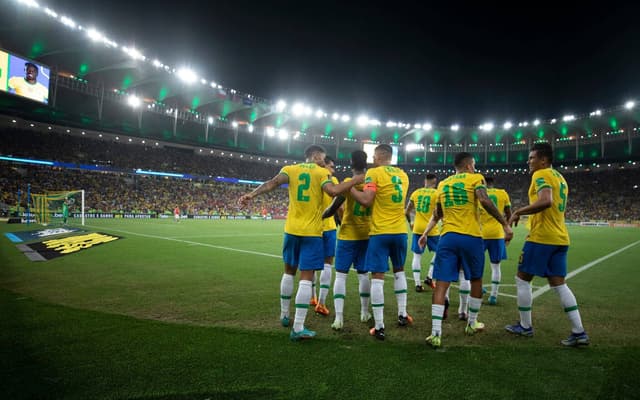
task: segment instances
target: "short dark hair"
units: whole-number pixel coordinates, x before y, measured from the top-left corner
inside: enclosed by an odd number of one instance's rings
[[[330,156],[326,155],[324,160],[325,164],[327,164],[331,162],[335,163],[335,160]]]
[[[549,143],[545,142],[540,142],[542,143],[536,143],[532,146],[531,151],[535,151],[538,157],[547,159],[549,163],[553,163],[553,149],[551,145]]]
[[[352,169],[358,170],[362,170],[366,169],[367,163],[367,153],[361,150],[356,150],[351,153],[351,163]]]
[[[459,169],[463,167],[468,163],[470,159],[473,159],[473,155],[471,153],[465,152],[461,152],[457,154],[456,155],[454,161],[454,166]]]
[[[310,145],[305,149],[304,154],[306,158],[310,158],[314,153],[316,153],[320,152],[326,154],[326,152],[325,148],[319,145]]]
[[[427,174],[425,179],[430,180],[436,179],[436,175],[431,173],[430,173],[428,174]]]
[[[494,182],[494,178],[492,177],[485,177],[485,180],[487,184],[493,184]]]
[[[393,154],[393,150],[391,146],[387,144],[380,144],[375,148],[375,152],[380,152],[385,153],[387,154],[387,158],[390,159],[391,158]]]

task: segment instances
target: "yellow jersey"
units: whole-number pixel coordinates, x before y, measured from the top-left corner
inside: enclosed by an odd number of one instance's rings
[[[480,205],[478,207],[480,214],[480,220],[482,232],[482,239],[505,239],[504,229],[500,223]],[[487,188],[487,192],[488,196],[501,214],[504,215],[504,209],[511,206],[510,199],[506,191],[502,189],[492,188]]]
[[[404,211],[404,205],[408,190],[409,182],[408,176],[402,169],[391,166],[380,166],[369,169],[366,174],[364,190],[374,190],[376,194],[372,207],[370,235],[387,234],[396,234],[407,233],[407,226]]]
[[[343,205],[344,209],[341,226],[338,235],[338,240],[366,240],[369,238],[369,234],[372,208],[365,207],[360,204],[351,196],[350,192],[346,192],[342,195],[346,196]],[[363,185],[357,185],[356,190],[362,190]],[[346,182],[352,179],[347,177],[344,181]]]
[[[528,194],[530,204],[534,203],[538,198],[538,193],[541,189],[548,188],[552,189],[552,206],[538,213],[529,215],[530,227],[530,232],[526,241],[543,244],[556,245],[569,245],[570,241],[568,231],[565,224],[565,212],[569,191],[567,183],[563,176],[557,171],[551,168],[539,169],[533,173],[531,183]]]
[[[478,214],[478,200],[476,196],[476,190],[485,187],[484,177],[480,174],[476,173],[460,173],[451,176],[440,182],[438,186],[438,203],[441,204],[443,214],[441,235],[451,232],[478,237],[482,237]]]
[[[323,232],[334,230],[338,229],[337,228],[334,217],[329,218],[323,218]],[[323,199],[323,210],[329,207],[333,201],[333,197],[329,195],[325,191]],[[332,176],[331,179],[332,183],[337,184],[339,183],[338,179]]]
[[[21,96],[26,97],[39,102],[47,103],[48,99],[48,88],[41,84],[37,82],[32,84],[27,81],[24,77],[13,77],[8,79],[8,87],[14,90],[16,94]]]
[[[421,188],[416,190],[411,194],[410,199],[414,206],[415,211],[415,215],[413,229],[413,233],[418,234],[422,234],[424,231],[434,211],[437,199],[437,189],[433,188]],[[437,224],[429,233],[428,236],[440,236],[440,228]]]
[[[300,236],[312,236],[321,237],[323,230],[322,216],[323,210],[322,206],[324,193],[322,187],[326,184],[331,182],[331,173],[326,168],[321,167],[314,163],[303,163],[299,164],[286,166],[281,169],[280,173],[288,176],[289,182],[288,186],[289,202],[288,211],[284,231],[289,234]]]

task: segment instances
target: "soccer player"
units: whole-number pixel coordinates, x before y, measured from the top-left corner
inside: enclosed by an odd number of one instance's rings
[[[324,267],[320,275],[320,286],[318,300],[315,306],[315,312],[321,315],[326,316],[330,314],[329,310],[326,306],[326,299],[329,291],[332,274],[332,269],[336,248],[336,233],[337,227],[334,218],[323,218],[323,236],[324,258]],[[340,183],[335,176],[335,165],[334,160],[329,156],[325,156],[325,167],[330,171],[332,183],[337,184]],[[323,200],[323,210],[332,205],[333,197],[325,193]]]
[[[433,174],[427,174],[424,183],[424,187],[416,190],[412,193],[405,209],[405,215],[413,230],[411,250],[413,254],[412,265],[412,269],[414,280],[416,284],[416,292],[424,292],[424,287],[422,286],[421,273],[421,258],[425,248],[420,247],[418,242],[434,210],[436,201],[436,191],[437,177]],[[429,251],[434,253],[425,282],[431,288],[435,287],[432,277],[433,263],[441,230],[436,225],[428,234],[427,247]],[[415,216],[413,224],[411,221],[411,213],[415,208]]]
[[[65,198],[62,205],[63,223],[63,225],[66,225],[67,223],[68,218],[69,214],[69,203],[70,203],[68,198]]]
[[[174,209],[173,214],[174,212],[174,221],[176,222],[180,222],[180,210],[178,206],[177,205]]]
[[[409,184],[408,175],[401,169],[390,165],[392,156],[392,147],[386,144],[381,144],[375,148],[373,160],[374,167],[367,170],[363,192],[352,188],[350,193],[361,206],[372,208],[369,242],[365,259],[365,267],[371,274],[371,302],[373,310],[375,325],[370,331],[371,335],[380,340],[385,340],[385,328],[383,316],[384,308],[384,274],[388,271],[390,258],[394,273],[394,289],[396,296],[398,308],[398,326],[406,326],[414,321],[407,313],[407,284],[404,268],[407,249],[407,225],[404,215],[404,206]]]
[[[346,293],[346,281],[351,265],[355,268],[358,276],[361,307],[361,322],[368,322],[371,318],[371,313],[369,312],[370,282],[365,266],[365,259],[369,236],[371,209],[363,207],[347,192],[342,195],[336,196],[331,205],[323,214],[323,218],[329,218],[343,206],[342,222],[338,235],[335,264],[336,274],[334,284],[334,304],[336,315],[331,327],[335,330],[342,330],[344,323],[343,312]],[[365,176],[367,154],[361,150],[357,150],[351,153],[351,160],[353,176]],[[355,188],[361,190],[361,184]],[[345,181],[351,180],[353,178],[346,178]]]
[[[280,321],[283,326],[288,327],[290,323],[289,314],[289,307],[293,289],[293,283],[296,272],[300,268],[300,279],[295,300],[295,317],[290,337],[292,341],[314,338],[315,332],[305,328],[304,324],[310,303],[314,271],[323,269],[322,212],[323,191],[333,196],[349,190],[352,187],[363,182],[363,178],[355,177],[350,181],[335,185],[331,181],[331,173],[324,167],[325,149],[317,145],[311,145],[305,151],[306,162],[283,167],[277,175],[251,192],[240,197],[238,203],[244,207],[255,197],[272,191],[284,184],[288,184],[289,201],[287,218],[285,223],[283,248],[284,270],[280,287],[281,309]]]
[[[501,261],[507,259],[506,247],[504,237],[504,231],[497,221],[482,208],[480,208],[480,219],[485,251],[488,251],[492,273],[491,278],[491,292],[488,301],[488,305],[496,305],[501,277]],[[494,187],[494,177],[486,177],[487,191],[488,196],[500,212],[509,220],[511,216],[511,207],[509,195],[504,189],[499,189]]]
[[[436,286],[432,298],[432,332],[425,340],[435,348],[441,347],[442,325],[446,292],[451,282],[459,280],[459,268],[463,269],[465,277],[471,281],[471,295],[469,301],[469,315],[465,333],[470,336],[483,329],[485,325],[477,320],[482,300],[482,277],[484,265],[484,249],[480,224],[478,218],[478,202],[502,225],[508,240],[512,239],[513,233],[505,218],[499,212],[488,197],[483,176],[475,172],[475,161],[472,154],[465,152],[456,154],[454,162],[456,173],[438,184],[438,197],[434,214],[420,239],[420,246],[426,245],[428,232],[441,218],[443,222],[434,265],[434,275]]]
[[[25,65],[25,77],[17,76],[9,78],[8,85],[10,92],[41,102],[47,102],[48,98],[48,89],[36,80],[39,72],[37,66],[31,62],[27,62]]]
[[[515,334],[529,337],[533,336],[531,309],[533,300],[531,282],[534,276],[546,277],[550,286],[557,294],[571,325],[571,333],[567,339],[561,341],[562,345],[569,346],[589,345],[590,340],[583,327],[575,296],[565,282],[567,270],[567,255],[570,239],[565,223],[565,213],[569,189],[564,177],[552,167],[553,157],[553,149],[549,143],[535,143],[530,151],[528,161],[529,169],[532,176],[528,193],[530,204],[514,211],[508,222],[517,225],[521,215],[529,215],[530,231],[526,239],[520,259],[516,278],[517,298],[520,321],[513,325],[505,326],[506,330]]]

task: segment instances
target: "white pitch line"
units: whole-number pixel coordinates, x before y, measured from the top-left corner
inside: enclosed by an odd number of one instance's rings
[[[86,226],[98,229],[104,230],[108,230],[122,233],[132,235],[163,240],[165,240],[189,244],[190,245],[196,245],[213,248],[237,252],[263,256],[282,259],[282,255],[276,255],[265,253],[246,250],[239,249],[223,246],[219,246],[203,243],[160,236],[144,234],[122,230],[87,225]]]
[[[639,240],[604,256],[582,266],[575,270],[568,273],[564,280],[566,280],[602,262],[640,243],[640,240]],[[548,284],[533,292],[533,300],[551,289]]]

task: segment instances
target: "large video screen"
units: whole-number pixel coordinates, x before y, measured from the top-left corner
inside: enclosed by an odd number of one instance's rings
[[[375,149],[378,145],[377,144],[373,144],[365,143],[363,146],[363,150],[367,155],[367,161],[368,165],[373,163],[373,158],[375,150]],[[391,145],[391,146],[393,150],[391,164],[393,165],[397,165],[398,161],[398,146],[394,145]]]
[[[0,91],[5,91],[23,97],[46,104],[48,104],[49,96],[50,69],[42,64],[23,58],[0,49]]]

